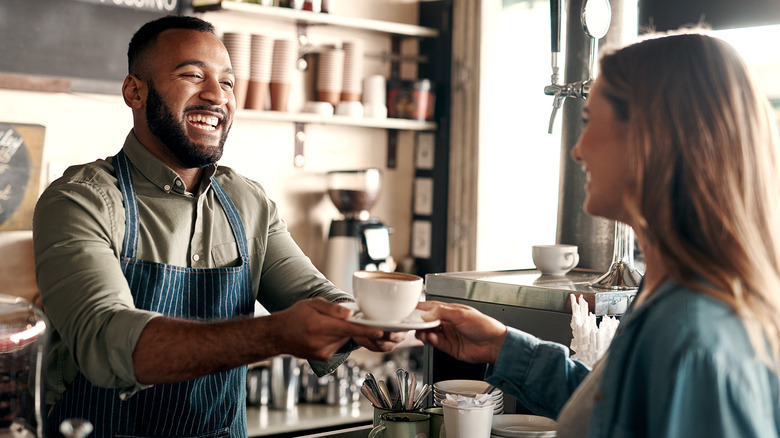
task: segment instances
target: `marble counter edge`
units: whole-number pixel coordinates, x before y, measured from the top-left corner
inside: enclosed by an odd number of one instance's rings
[[[347,426],[359,423],[370,423],[373,419],[373,408],[370,403],[362,401],[358,405],[338,406],[319,404],[309,404],[303,403],[299,404],[291,411],[273,409],[266,406],[247,406],[248,437],[259,437],[277,434],[311,430],[339,426]]]

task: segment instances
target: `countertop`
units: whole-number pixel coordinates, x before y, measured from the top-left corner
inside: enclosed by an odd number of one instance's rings
[[[475,271],[434,274],[427,274],[426,279],[426,294],[433,297],[439,296],[558,312],[567,314],[571,313],[570,295],[582,296],[588,303],[590,311],[597,316],[623,314],[636,294],[636,290],[622,291],[614,291],[597,289],[590,286],[590,282],[599,277],[603,272],[580,269],[574,269],[564,276],[555,276],[543,275],[537,270]]]
[[[361,401],[358,405],[340,406],[333,406],[322,404],[311,404],[303,403],[299,404],[291,411],[272,409],[266,406],[257,407],[253,406],[247,406],[248,437],[260,437],[286,433],[303,432],[332,427],[346,427],[371,423],[373,419],[373,406],[366,401]]]

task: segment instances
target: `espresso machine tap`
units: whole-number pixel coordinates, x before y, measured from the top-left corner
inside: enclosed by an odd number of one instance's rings
[[[551,25],[552,73],[551,84],[544,87],[545,94],[553,96],[553,108],[547,132],[552,133],[553,124],[558,111],[562,106],[566,98],[588,99],[595,75],[594,71],[599,39],[605,36],[610,26],[612,12],[609,0],[583,0],[580,12],[580,23],[585,35],[590,38],[590,43],[586,79],[563,84],[559,83],[558,56],[560,49],[561,4],[563,0],[551,0]],[[615,232],[613,244],[613,260],[607,272],[590,282],[590,286],[597,289],[616,290],[630,290],[637,289],[643,277],[634,264],[634,233],[629,225],[615,221]]]
[[[609,1],[585,1],[582,8],[581,19],[583,30],[591,39],[591,44],[588,65],[588,79],[565,84],[559,84],[559,75],[558,56],[560,49],[561,5],[563,0],[551,0],[550,4],[551,16],[551,63],[552,69],[551,84],[544,87],[544,93],[553,97],[553,108],[549,122],[548,133],[552,133],[554,121],[558,111],[566,98],[586,99],[592,85],[595,60],[598,46],[598,39],[603,37],[609,28],[611,14]]]

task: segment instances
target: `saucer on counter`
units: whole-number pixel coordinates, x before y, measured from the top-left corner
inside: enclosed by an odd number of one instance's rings
[[[510,414],[504,414],[502,415],[494,415],[491,432],[491,437],[504,438],[552,438],[556,436],[556,421],[545,417],[532,415]]]

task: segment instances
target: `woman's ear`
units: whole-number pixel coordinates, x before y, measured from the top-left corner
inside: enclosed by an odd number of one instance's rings
[[[122,92],[124,100],[127,106],[134,109],[139,109],[143,107],[145,103],[146,93],[146,84],[136,76],[131,74],[125,77],[122,87]]]

